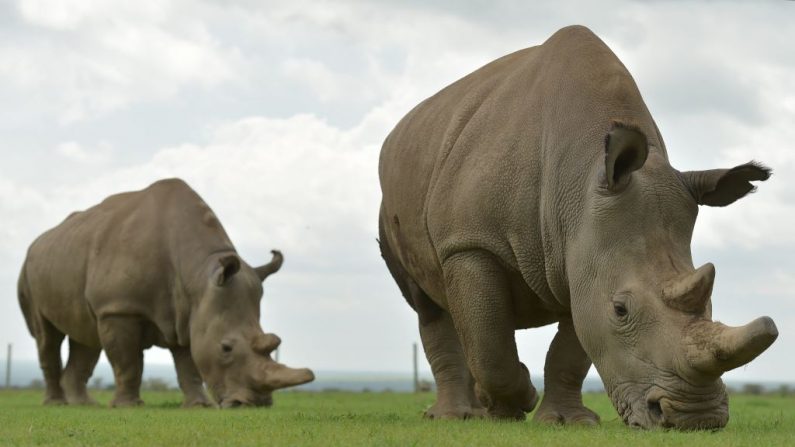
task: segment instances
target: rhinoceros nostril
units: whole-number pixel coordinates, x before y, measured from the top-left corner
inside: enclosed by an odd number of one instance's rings
[[[238,408],[242,406],[243,406],[243,402],[237,399],[232,399],[234,400],[229,401],[227,405],[225,406],[228,408]]]
[[[659,421],[663,419],[663,414],[661,406],[659,400],[651,400],[647,402],[648,410],[650,415],[655,421]]]

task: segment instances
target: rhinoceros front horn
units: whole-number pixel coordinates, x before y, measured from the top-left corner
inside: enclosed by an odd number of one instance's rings
[[[296,369],[288,367],[282,364],[277,363],[268,370],[265,380],[265,386],[270,389],[273,390],[299,385],[313,381],[315,377],[313,372],[309,369],[305,368]]]
[[[745,326],[735,327],[726,326],[718,322],[704,320],[691,326],[686,337],[686,354],[688,363],[696,370],[704,374],[718,376],[725,372],[746,364],[762,353],[774,342],[778,335],[778,331],[775,324],[771,318],[765,316],[758,318]]]

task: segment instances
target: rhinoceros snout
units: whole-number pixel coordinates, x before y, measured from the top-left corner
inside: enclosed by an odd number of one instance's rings
[[[679,430],[711,430],[724,428],[728,421],[728,404],[725,393],[720,393],[709,399],[698,401],[688,401],[678,400],[680,396],[673,396],[664,391],[658,389],[650,392],[646,398],[646,410],[642,416],[631,421],[630,426],[634,422],[641,428],[671,428]]]

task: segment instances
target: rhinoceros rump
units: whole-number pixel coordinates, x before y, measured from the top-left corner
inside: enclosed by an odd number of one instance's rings
[[[312,381],[314,377],[309,369],[291,369],[272,360],[269,354],[279,346],[280,340],[276,335],[263,333],[259,324],[262,281],[281,267],[282,254],[274,250],[271,263],[253,269],[240,258],[214,213],[188,185],[177,179],[158,181],[144,190],[114,195],[86,211],[74,213],[59,225],[43,234],[30,246],[19,280],[19,301],[31,333],[35,337],[46,384],[46,404],[92,404],[85,387],[103,348],[115,372],[116,391],[111,406],[140,405],[139,391],[143,366],[143,350],[155,345],[171,350],[186,406],[209,406],[203,387],[204,381],[220,406],[271,405],[273,390]],[[69,337],[69,360],[63,369],[59,349],[65,336]]]
[[[686,429],[723,427],[728,421],[728,402],[720,374],[749,362],[766,349],[778,335],[773,320],[765,317],[736,329],[711,321],[712,264],[694,270],[689,246],[699,205],[726,206],[754,190],[751,181],[767,180],[770,170],[756,163],[708,171],[680,172],[670,166],[664,142],[630,74],[608,47],[587,28],[575,26],[562,29],[540,46],[525,49],[495,60],[430,97],[405,116],[384,142],[378,167],[383,195],[379,221],[381,252],[403,295],[418,314],[421,338],[438,387],[437,401],[425,414],[430,417],[461,418],[483,415],[520,419],[535,407],[537,397],[526,368],[519,362],[513,331],[558,322],[558,332],[550,346],[545,365],[545,395],[534,419],[553,423],[598,423],[598,416],[582,405],[581,384],[593,361],[617,410],[627,424],[641,427],[664,426]]]

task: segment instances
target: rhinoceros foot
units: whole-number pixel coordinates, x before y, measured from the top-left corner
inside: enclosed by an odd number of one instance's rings
[[[523,363],[520,364],[524,376],[520,382],[517,390],[511,393],[499,396],[492,396],[477,383],[475,385],[475,393],[479,400],[487,409],[487,415],[495,419],[520,420],[524,420],[527,413],[531,412],[536,406],[539,400],[537,392],[530,379],[529,371]]]
[[[486,416],[486,410],[482,407],[475,407],[468,405],[447,405],[437,402],[424,412],[424,417],[430,419],[469,419],[482,418]]]
[[[584,406],[568,406],[556,405],[552,403],[548,404],[542,403],[538,410],[534,415],[533,420],[540,423],[549,424],[579,425],[588,426],[597,426],[600,422],[600,418],[596,413]]]

